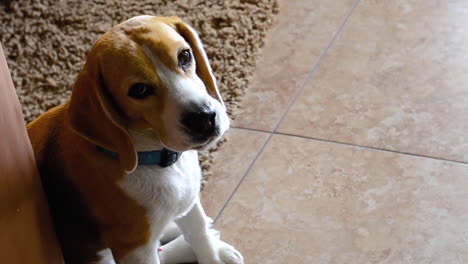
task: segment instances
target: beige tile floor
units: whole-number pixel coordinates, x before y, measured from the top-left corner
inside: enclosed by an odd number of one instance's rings
[[[223,238],[241,250],[248,264],[357,263],[468,263],[468,0],[410,0],[388,1],[364,0],[280,0],[280,12],[277,22],[269,32],[262,56],[259,61],[255,79],[234,122],[226,143],[216,157],[212,176],[202,196],[208,214],[216,218],[216,225],[222,232]]]

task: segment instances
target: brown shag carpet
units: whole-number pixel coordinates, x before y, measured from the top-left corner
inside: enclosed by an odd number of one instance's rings
[[[73,82],[84,62],[86,52],[101,35],[113,26],[131,17],[144,14],[164,16],[177,15],[195,28],[199,33],[204,44],[230,115],[234,112],[251,79],[265,34],[278,10],[276,0],[179,0],[175,1],[163,0],[93,0],[89,1],[75,0],[0,0],[0,41],[3,46],[19,98],[22,104],[26,122],[30,121],[47,110],[66,101],[70,94]],[[202,164],[206,177],[212,158],[213,150],[201,156]]]

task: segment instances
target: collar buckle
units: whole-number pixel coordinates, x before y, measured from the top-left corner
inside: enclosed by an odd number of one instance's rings
[[[174,152],[165,148],[161,150],[161,159],[159,165],[159,166],[163,167],[167,167],[172,165],[177,162],[177,161],[179,157],[180,156],[178,152]]]

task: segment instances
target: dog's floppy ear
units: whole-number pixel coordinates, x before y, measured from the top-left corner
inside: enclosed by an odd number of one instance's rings
[[[124,170],[128,173],[134,171],[137,165],[137,155],[131,138],[123,120],[117,111],[108,91],[105,86],[105,82],[101,73],[98,58],[90,54],[74,85],[68,111],[71,128],[79,135],[96,145],[112,151],[118,153],[121,164]]]
[[[217,86],[215,77],[213,73],[206,54],[204,50],[203,46],[198,35],[195,30],[186,24],[180,19],[176,17],[172,17],[175,21],[175,26],[179,33],[187,42],[190,45],[195,58],[196,64],[196,70],[197,74],[204,83],[209,93],[220,102],[224,107],[224,103],[221,96]]]

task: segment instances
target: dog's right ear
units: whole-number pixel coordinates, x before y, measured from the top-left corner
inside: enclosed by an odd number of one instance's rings
[[[98,58],[90,52],[85,65],[79,74],[73,88],[72,94],[68,111],[70,123],[72,130],[87,140],[96,145],[112,151],[118,153],[121,164],[124,170],[128,173],[134,171],[137,165],[137,155],[131,138],[123,120],[117,111],[115,106],[107,89],[100,68],[100,64]]]

